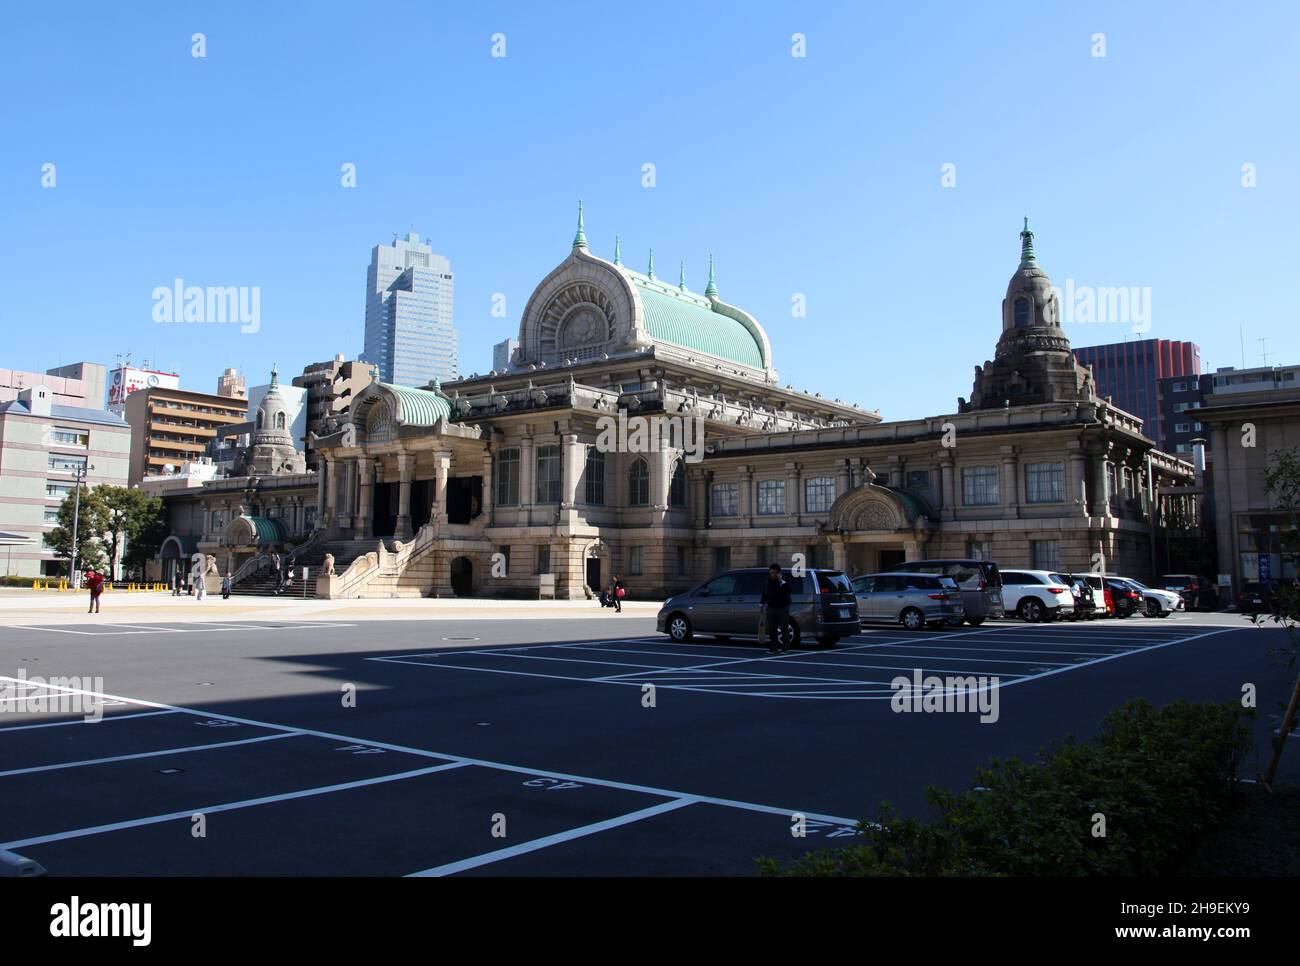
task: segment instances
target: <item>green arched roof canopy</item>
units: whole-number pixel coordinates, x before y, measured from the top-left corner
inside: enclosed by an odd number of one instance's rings
[[[396,422],[401,425],[434,426],[440,418],[450,419],[450,404],[440,393],[428,390],[397,386],[390,384],[380,384],[396,398],[398,411],[395,415]]]
[[[696,350],[757,369],[764,368],[761,346],[753,334],[739,321],[714,311],[702,297],[679,289],[666,290],[639,273],[629,272],[642,302],[646,327],[653,338]]]
[[[252,526],[257,537],[257,542],[261,544],[286,542],[289,537],[287,526],[281,519],[269,517],[255,516],[246,516],[244,517]]]

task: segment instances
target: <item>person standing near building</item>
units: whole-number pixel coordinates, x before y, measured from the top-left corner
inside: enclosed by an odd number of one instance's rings
[[[766,622],[769,641],[768,654],[783,653],[788,649],[780,641],[780,630],[788,623],[791,594],[789,583],[783,578],[779,564],[770,564],[768,572],[768,582],[759,601]]]
[[[232,575],[228,570],[222,581],[221,589],[222,599],[224,600],[228,600],[230,596],[232,587]]]
[[[90,594],[90,603],[88,613],[100,613],[100,600],[104,585],[104,576],[94,569],[90,569],[86,574],[84,579]]]
[[[200,572],[193,575],[193,580],[195,587],[195,593],[198,601],[204,601],[206,593],[206,575]]]
[[[610,588],[610,593],[616,613],[621,613],[621,606],[623,598],[626,596],[626,587],[620,576],[614,575]]]

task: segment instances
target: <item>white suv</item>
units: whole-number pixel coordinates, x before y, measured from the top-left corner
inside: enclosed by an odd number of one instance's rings
[[[1120,578],[1141,592],[1144,600],[1144,612],[1146,617],[1168,617],[1171,613],[1185,610],[1185,603],[1181,594],[1175,591],[1148,587],[1134,578]]]
[[[1073,592],[1059,578],[1050,572],[1039,570],[1011,570],[1001,569],[1003,604],[1007,615],[1014,613],[1023,620],[1030,622],[1050,621],[1062,617],[1072,616],[1074,609]]]

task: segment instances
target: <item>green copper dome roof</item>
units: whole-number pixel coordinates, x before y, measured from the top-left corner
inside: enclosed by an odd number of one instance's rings
[[[289,535],[286,524],[278,518],[245,515],[244,518],[252,527],[258,543],[281,543],[287,541]]]
[[[641,298],[646,326],[653,338],[760,369],[764,366],[761,347],[754,335],[739,321],[714,311],[706,299],[683,288],[668,285],[635,272],[627,271]]]
[[[441,418],[450,418],[450,406],[447,400],[439,393],[427,390],[396,386],[391,384],[380,384],[396,397],[398,410],[395,415],[395,421],[400,425],[432,426]]]

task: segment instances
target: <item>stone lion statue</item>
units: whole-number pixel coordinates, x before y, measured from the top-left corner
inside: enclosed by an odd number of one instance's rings
[[[329,552],[324,555],[323,569],[326,576],[335,576],[335,556]]]

